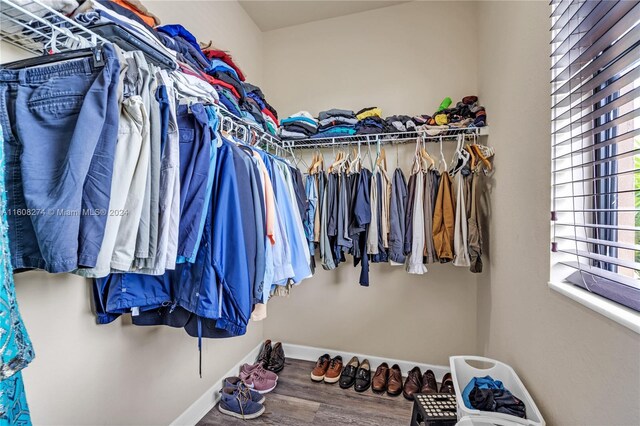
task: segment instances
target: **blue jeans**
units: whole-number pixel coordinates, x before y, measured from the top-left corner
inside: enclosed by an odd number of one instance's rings
[[[105,67],[95,68],[90,57],[47,66],[18,70],[0,70],[0,123],[5,131],[6,172],[10,247],[14,269],[40,268],[52,272],[68,272],[80,267],[94,267],[102,241],[108,212],[114,155],[117,138],[119,109],[118,102],[118,85],[119,65],[113,46],[105,44],[103,51]]]

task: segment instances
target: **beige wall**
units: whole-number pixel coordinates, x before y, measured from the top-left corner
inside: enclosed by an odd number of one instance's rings
[[[474,2],[412,2],[396,6],[285,28],[264,33],[264,76],[266,95],[283,118],[303,108],[314,114],[322,110],[337,107],[357,110],[364,107],[375,105],[382,107],[385,115],[432,113],[446,95],[456,100],[477,90],[476,28],[475,7]]]
[[[199,42],[213,41],[215,47],[230,52],[236,63],[242,70],[248,81],[258,86],[262,85],[263,79],[262,33],[236,0],[213,1],[169,0],[147,0],[142,2],[160,18],[163,24],[181,24],[194,35]]]
[[[51,425],[148,424],[168,424],[185,410],[231,367],[262,340],[262,324],[250,324],[247,335],[240,338],[204,342],[203,357],[203,378],[199,379],[197,340],[187,335],[184,330],[165,327],[144,328],[119,320],[109,325],[98,326],[90,309],[90,289],[88,280],[66,274],[55,275],[38,272],[31,272],[16,275],[17,294],[22,314],[36,351],[36,358],[24,373],[27,395],[34,423]],[[231,50],[251,81],[260,82],[262,76],[261,33],[236,2],[175,2],[152,2],[148,5],[166,23],[181,23],[203,40],[213,39],[217,46]],[[17,59],[17,53],[12,46],[0,44],[1,62]]]
[[[640,423],[640,336],[548,288],[549,270],[550,150],[549,2],[478,2],[479,41],[479,94],[486,106],[491,126],[490,144],[497,150],[495,177],[491,200],[490,233],[491,248],[488,274],[483,275],[478,295],[478,331],[479,351],[508,363],[516,369],[536,400],[549,424],[574,425],[636,425]]]
[[[517,369],[550,424],[611,425],[637,424],[640,417],[640,337],[547,288],[549,265],[549,45],[548,2],[416,2],[261,34],[235,2],[169,2],[148,4],[166,23],[181,22],[201,40],[212,38],[217,45],[231,51],[251,81],[261,84],[271,103],[285,116],[302,108],[314,113],[329,107],[357,108],[377,104],[388,114],[431,112],[445,95],[455,99],[477,92],[489,113],[492,134],[487,141],[497,149],[496,172],[492,180],[485,274],[477,276],[448,265],[434,265],[426,276],[412,276],[387,265],[372,265],[370,289],[357,286],[358,269],[349,263],[332,272],[322,271],[293,291],[291,298],[270,301],[266,324],[252,324],[245,338],[204,342],[204,379],[197,378],[197,342],[180,329],[135,327],[124,321],[97,327],[90,311],[88,282],[75,276],[31,272],[15,276],[20,306],[38,356],[25,371],[27,392],[35,424],[166,424],[175,418],[264,336],[290,342],[447,365],[450,354],[479,353],[505,361]],[[9,47],[0,43],[0,61],[5,62],[17,57]],[[406,170],[411,147],[400,149],[400,165]],[[389,150],[390,165],[395,165],[395,151]]]
[[[265,92],[283,117],[304,108],[313,113],[332,107],[354,109],[375,105],[382,107],[384,115],[432,113],[446,95],[458,100],[477,91],[475,4],[471,3],[413,2],[396,6],[282,29],[264,33]],[[401,266],[371,265],[371,287],[362,289],[358,283],[360,267],[354,268],[350,255],[347,263],[328,273],[319,266],[317,274],[294,289],[289,299],[273,299],[269,305],[269,316],[265,325],[265,337],[289,342],[436,364],[447,364],[451,354],[472,353],[476,350],[476,275],[451,265],[433,265],[427,274],[420,276],[406,274]],[[412,146],[403,145],[400,149],[400,166],[408,173],[413,150]],[[391,173],[396,166],[396,149],[387,149]],[[437,46],[450,50],[455,54],[436,53]],[[436,150],[432,143],[427,149]]]

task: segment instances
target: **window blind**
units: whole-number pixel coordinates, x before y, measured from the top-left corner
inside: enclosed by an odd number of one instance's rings
[[[598,1],[552,0],[551,29],[552,163],[552,280],[563,280],[640,312],[640,1]]]

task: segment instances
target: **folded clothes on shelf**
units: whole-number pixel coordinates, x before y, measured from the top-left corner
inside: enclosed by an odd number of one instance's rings
[[[447,97],[440,104],[438,108],[432,115],[424,114],[416,115],[412,117],[407,115],[393,115],[383,119],[381,107],[366,107],[356,112],[346,109],[332,108],[319,113],[316,120],[309,115],[308,119],[316,126],[317,132],[312,133],[302,125],[298,125],[294,116],[282,121],[279,135],[285,139],[303,139],[309,137],[317,138],[359,135],[424,131],[427,135],[446,135],[448,131],[469,128],[483,127],[487,124],[485,108],[478,104],[478,96],[466,96],[452,107],[453,101]]]
[[[284,139],[304,139],[316,134],[318,130],[318,122],[308,111],[300,111],[286,118],[281,120],[281,126],[279,132],[280,137]]]
[[[382,116],[382,112],[380,108],[376,107],[370,107],[362,109],[356,113],[356,118],[357,116],[358,120],[363,120],[369,117],[380,117]]]
[[[333,108],[325,111],[321,111],[318,116],[318,120],[323,121],[329,119],[335,119],[340,117],[351,120],[355,119],[357,121],[356,115],[353,111],[349,110]]]
[[[350,136],[356,134],[356,129],[352,126],[343,126],[337,125],[311,136],[313,138],[325,138],[329,137]]]

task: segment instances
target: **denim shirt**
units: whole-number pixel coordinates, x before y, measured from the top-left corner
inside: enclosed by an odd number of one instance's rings
[[[309,204],[309,208],[306,213],[304,223],[305,235],[309,245],[309,249],[312,256],[315,250],[314,235],[314,225],[318,198],[317,189],[315,183],[315,177],[312,175],[307,175],[305,182],[305,191]]]

